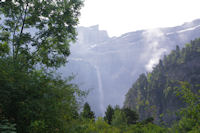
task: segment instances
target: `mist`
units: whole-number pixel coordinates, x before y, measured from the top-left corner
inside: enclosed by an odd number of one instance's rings
[[[195,21],[186,23],[180,26],[173,27],[167,28],[160,28],[145,30],[140,30],[127,33],[122,35],[118,37],[109,37],[106,31],[99,30],[98,25],[90,27],[81,27],[77,28],[78,34],[78,39],[76,43],[71,45],[71,54],[68,58],[68,62],[65,67],[62,67],[59,71],[66,77],[73,74],[75,77],[72,83],[76,83],[82,90],[89,90],[89,94],[85,100],[88,101],[92,108],[95,112],[96,116],[103,116],[106,108],[110,104],[113,106],[118,105],[122,107],[127,92],[139,75],[143,73],[151,72],[153,68],[159,61],[163,56],[168,54],[172,50],[176,48],[176,45],[183,47],[185,43],[189,42],[189,41],[194,39],[200,35],[200,20],[195,20]]]

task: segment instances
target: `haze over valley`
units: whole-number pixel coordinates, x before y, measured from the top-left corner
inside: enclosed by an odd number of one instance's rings
[[[200,37],[200,20],[198,19],[191,22],[184,23],[184,24],[179,26],[135,31],[124,34],[118,37],[109,37],[106,31],[99,30],[99,26],[97,25],[89,27],[78,27],[78,39],[76,43],[71,45],[71,54],[68,59],[68,62],[65,67],[62,67],[59,71],[66,77],[74,73],[75,77],[73,82],[78,84],[81,89],[86,90],[90,90],[90,92],[86,99],[89,103],[97,116],[103,116],[106,108],[110,104],[114,106],[118,105],[122,106],[125,99],[125,96],[129,89],[141,73],[151,72],[153,68],[159,61],[163,56],[169,54],[170,51],[176,48],[176,45],[179,45],[181,49],[187,43],[196,38]]]

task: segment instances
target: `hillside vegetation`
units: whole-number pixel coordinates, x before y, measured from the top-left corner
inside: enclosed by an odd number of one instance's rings
[[[156,123],[164,123],[168,125],[172,124],[172,120],[179,119],[176,114],[179,109],[187,105],[177,96],[177,87],[180,87],[180,81],[188,82],[191,84],[191,88],[194,93],[198,92],[198,87],[195,85],[200,83],[200,39],[196,39],[190,43],[186,44],[184,48],[180,50],[178,46],[168,56],[164,56],[163,60],[160,60],[158,65],[155,66],[152,72],[144,74],[141,74],[137,80],[129,90],[126,95],[126,99],[124,103],[124,107],[126,107],[137,110],[139,114],[141,119],[149,118],[150,116],[155,118]]]

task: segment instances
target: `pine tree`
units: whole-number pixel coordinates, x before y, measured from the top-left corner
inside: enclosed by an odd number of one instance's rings
[[[108,105],[107,110],[106,109],[104,120],[109,124],[111,124],[114,113],[114,110],[111,105]]]
[[[127,120],[127,124],[135,124],[139,118],[139,115],[134,111],[128,108],[125,108],[121,110],[125,113],[125,115]]]
[[[95,117],[93,110],[92,112],[90,106],[87,102],[84,104],[83,112],[81,114],[83,118],[88,119],[94,119]]]

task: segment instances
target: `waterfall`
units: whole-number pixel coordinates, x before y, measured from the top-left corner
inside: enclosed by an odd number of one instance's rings
[[[102,85],[102,79],[100,71],[98,66],[96,65],[91,61],[86,60],[82,58],[70,58],[67,60],[80,61],[87,62],[88,63],[95,69],[97,78],[98,85],[99,99],[99,105],[101,106],[99,106],[101,114],[103,115],[104,113],[104,93]]]
[[[102,80],[100,71],[98,66],[94,66],[96,70],[98,83],[98,89],[100,97],[99,96],[100,107],[102,115],[104,114],[104,95],[102,85]]]

